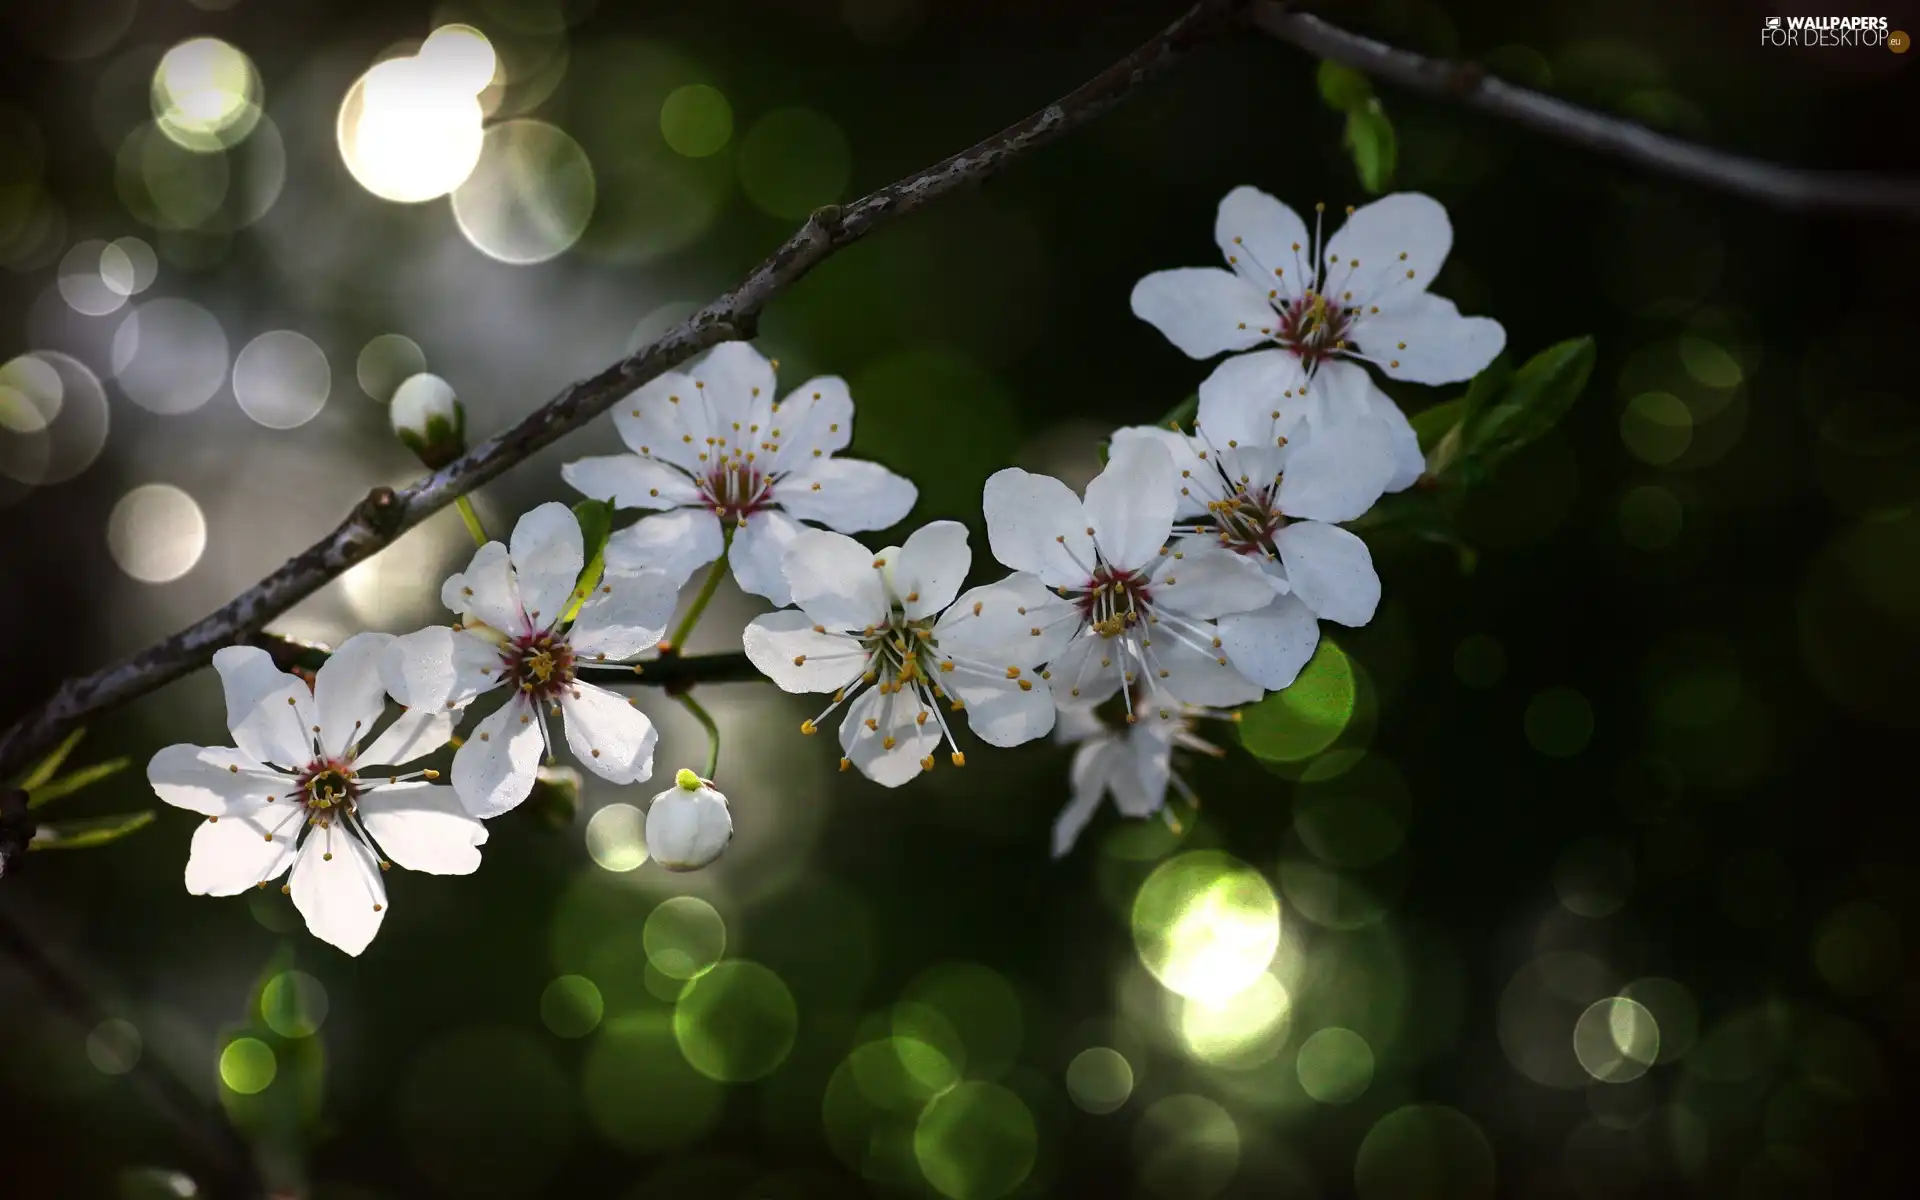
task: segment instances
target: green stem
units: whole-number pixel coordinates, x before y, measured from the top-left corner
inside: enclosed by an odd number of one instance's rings
[[[477,545],[483,547],[488,544],[489,538],[479,518],[468,497],[464,494],[456,498],[456,506],[469,532]]]
[[[687,640],[715,593],[728,568],[728,553],[735,526],[727,525],[723,541],[723,550],[710,568],[690,609],[667,640],[663,652],[681,653]]]
[[[711,783],[715,777],[720,753],[720,734],[716,723],[712,717],[690,693],[683,693],[676,698],[700,723],[707,733],[709,744],[708,758],[703,778]]]

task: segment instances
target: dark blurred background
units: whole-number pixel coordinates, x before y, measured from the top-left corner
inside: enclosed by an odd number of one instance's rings
[[[707,689],[727,736],[720,775],[739,833],[717,866],[677,877],[641,860],[638,795],[590,781],[578,813],[523,810],[500,820],[475,877],[395,876],[386,928],[359,960],[309,938],[277,889],[226,901],[187,896],[179,879],[194,818],[177,810],[105,848],[36,855],[0,886],[6,920],[85,985],[100,1011],[81,1023],[14,961],[0,960],[0,1193],[180,1197],[221,1187],[213,1165],[140,1090],[141,1072],[168,1071],[246,1131],[279,1185],[323,1197],[1410,1196],[1815,1196],[1889,1193],[1916,1169],[1900,1107],[1920,1044],[1911,744],[1920,716],[1920,398],[1914,395],[1916,227],[1891,221],[1798,218],[1681,185],[1383,86],[1400,149],[1397,183],[1447,204],[1456,241],[1437,291],[1503,322],[1515,354],[1592,333],[1601,364],[1569,419],[1468,500],[1471,574],[1446,549],[1381,540],[1379,618],[1324,650],[1255,758],[1223,723],[1199,731],[1230,752],[1183,768],[1205,806],[1171,824],[1099,817],[1064,861],[1047,857],[1070,750],[976,752],[894,793],[834,771],[830,749],[795,732],[810,703],[753,685]],[[202,615],[329,529],[370,486],[418,476],[382,405],[416,371],[444,378],[484,436],[730,285],[816,204],[853,197],[966,145],[1076,86],[1172,18],[1175,3],[506,0],[360,5],[312,0],[4,0],[0,50],[0,717]],[[994,576],[978,514],[983,478],[1010,461],[1084,484],[1108,430],[1155,419],[1205,374],[1127,311],[1140,274],[1213,261],[1213,207],[1230,186],[1252,182],[1299,207],[1366,201],[1306,55],[1255,35],[1220,47],[998,180],[845,250],[768,309],[761,341],[789,387],[815,372],[846,375],[858,403],[854,448],[919,482],[914,523],[954,516],[975,528],[975,582]],[[1797,164],[1917,171],[1915,55],[1761,47],[1765,3],[1364,3],[1317,6],[1338,23],[1710,143]],[[440,621],[439,582],[472,548],[446,511],[273,624],[319,641]],[[496,59],[480,162],[452,199],[393,200],[461,178],[461,122],[425,137],[361,75],[453,22],[480,30]],[[75,762],[130,755],[135,765],[44,816],[157,808],[139,768],[163,744],[226,741],[217,680],[203,671],[96,723]],[[563,489],[558,463],[617,445],[602,421],[477,493],[492,530]],[[657,779],[701,759],[698,727],[655,692],[639,693],[663,731]],[[727,585],[691,648],[729,650],[758,604]],[[1920,27],[1911,3],[1875,0],[1895,29]],[[1395,388],[1411,412],[1459,390]],[[1797,0],[1793,13],[1861,15],[1828,0]]]

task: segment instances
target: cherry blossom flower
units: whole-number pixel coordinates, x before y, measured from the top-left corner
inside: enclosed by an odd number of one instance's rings
[[[660,568],[680,583],[725,552],[741,589],[783,606],[792,602],[781,566],[786,548],[807,521],[847,534],[888,528],[905,518],[918,496],[913,483],[877,464],[835,456],[850,443],[854,407],[845,381],[834,377],[812,378],[776,403],[775,366],[744,341],[719,345],[686,373],[668,373],[642,387],[613,412],[616,426],[632,453],[578,460],[562,467],[562,476],[573,488],[617,507],[659,510],[613,535],[606,550],[609,569]]]
[[[1427,292],[1451,248],[1452,230],[1444,207],[1419,193],[1396,193],[1349,212],[1345,225],[1321,246],[1319,205],[1312,235],[1296,212],[1261,190],[1244,186],[1231,191],[1219,205],[1214,235],[1231,269],[1195,268],[1155,272],[1138,281],[1132,296],[1133,311],[1194,359],[1235,351],[1201,386],[1202,400],[1215,393],[1246,400],[1259,415],[1278,412],[1264,432],[1269,438],[1289,436],[1301,421],[1318,430],[1372,418],[1385,424],[1393,449],[1392,491],[1409,486],[1423,470],[1416,437],[1404,416],[1355,363],[1370,363],[1391,378],[1428,385],[1466,381],[1486,367],[1505,345],[1505,330],[1493,319],[1462,316],[1452,302]]]
[[[1314,434],[1278,447],[1246,430],[1245,407],[1212,400],[1193,435],[1151,427],[1126,428],[1115,433],[1115,446],[1134,440],[1156,443],[1169,450],[1179,474],[1176,546],[1214,545],[1259,566],[1273,592],[1265,606],[1221,617],[1217,623],[1224,652],[1237,671],[1269,691],[1288,687],[1314,653],[1319,637],[1317,618],[1360,627],[1372,619],[1382,591],[1365,541],[1334,523],[1362,516],[1378,495],[1378,477],[1367,478],[1366,464],[1375,460],[1362,450],[1349,455],[1314,453]]]
[[[195,832],[184,879],[191,894],[233,896],[292,871],[286,890],[314,935],[355,956],[365,949],[382,924],[388,902],[382,874],[392,864],[432,874],[469,874],[478,867],[487,830],[465,811],[451,788],[433,784],[437,771],[395,772],[391,767],[414,761],[448,742],[454,722],[444,711],[411,709],[370,739],[386,700],[378,665],[393,640],[390,634],[362,633],[347,640],[320,668],[312,685],[275,667],[267,652],[251,647],[224,647],[212,659],[223,685],[233,748],[177,744],[158,751],[148,765],[148,780],[160,799],[209,818]]]
[[[1054,701],[1038,666],[1063,645],[1070,627],[1042,615],[1062,606],[1036,579],[1018,577],[956,596],[971,564],[966,528],[955,521],[929,523],[899,546],[872,552],[849,536],[809,529],[795,536],[785,559],[795,608],[764,615],[749,624],[742,638],[748,658],[784,691],[833,693],[833,702],[801,728],[808,735],[844,706],[839,733],[843,770],[852,765],[883,786],[898,787],[934,765],[934,753],[944,739],[954,766],[966,763],[938,701],[965,712],[974,732],[990,745],[1010,747],[1047,734],[1054,722]]]
[[[1088,485],[1084,502],[1059,480],[1010,467],[993,475],[984,487],[983,509],[995,558],[1056,593],[1043,605],[1034,606],[1034,628],[1065,630],[1067,645],[1049,660],[1047,677],[1061,705],[1092,705],[1124,691],[1131,702],[1137,682],[1144,697],[1226,706],[1260,698],[1262,689],[1231,668],[1214,620],[1222,615],[1259,609],[1272,601],[1273,589],[1259,569],[1244,558],[1200,541],[1169,547],[1181,481],[1169,451],[1155,440],[1132,439],[1116,442],[1104,471]]]
[[[1184,748],[1218,758],[1223,752],[1194,733],[1195,722],[1202,717],[1224,718],[1225,714],[1188,705],[1165,707],[1143,704],[1126,706],[1112,705],[1063,712],[1055,741],[1077,745],[1069,770],[1071,797],[1052,828],[1052,856],[1057,859],[1069,853],[1104,797],[1111,797],[1117,811],[1125,818],[1144,819],[1158,814],[1178,832],[1180,823],[1164,805],[1169,786],[1179,793],[1191,808],[1197,809],[1200,801],[1191,787],[1173,768],[1173,751]],[[1137,709],[1137,719],[1127,720],[1127,712]]]
[[[442,588],[442,603],[465,616],[452,627],[431,627],[398,638],[381,665],[390,692],[406,705],[434,710],[463,708],[485,692],[508,687],[512,695],[468,736],[453,760],[452,784],[473,815],[488,819],[519,805],[531,792],[542,757],[554,758],[548,716],[562,717],[566,742],[583,767],[612,782],[626,784],[649,778],[657,734],[650,720],[622,696],[581,679],[582,667],[629,660],[660,642],[677,600],[678,583],[661,571],[606,572],[589,598],[572,612],[584,559],[583,535],[570,509],[556,502],[541,505],[519,519],[509,546],[493,541],[480,548],[465,571],[449,577]]]
[[[727,846],[734,831],[725,796],[715,789],[711,780],[703,780],[692,771],[683,768],[677,773],[675,786],[655,795],[646,815],[645,842],[650,857],[670,871],[687,871],[702,868],[717,859]]]

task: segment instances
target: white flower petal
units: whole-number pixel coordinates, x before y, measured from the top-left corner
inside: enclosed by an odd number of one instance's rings
[[[418,781],[378,786],[364,792],[358,803],[358,818],[386,858],[406,869],[441,875],[471,874],[480,864],[479,846],[486,840],[484,826],[466,812],[453,788]]]
[[[1394,471],[1386,486],[1388,491],[1399,492],[1415,484],[1426,471],[1425,457],[1420,447],[1417,433],[1404,413],[1392,399],[1375,386],[1368,390],[1368,410],[1385,430],[1394,465]]]
[[[1125,734],[1123,744],[1127,758],[1125,766],[1116,770],[1110,787],[1118,810],[1127,818],[1140,819],[1152,816],[1164,807],[1166,792],[1171,773],[1171,758],[1174,735],[1179,728],[1178,719],[1163,719],[1153,712],[1145,716]]]
[[[681,372],[668,372],[651,381],[615,407],[613,415],[616,428],[629,448],[643,458],[654,458],[695,473],[699,468],[697,454],[706,448],[704,418],[697,435],[687,427],[687,409],[696,409],[694,381]],[[673,401],[675,396],[682,398],[680,404]]]
[[[379,664],[384,687],[399,703],[411,709],[437,710],[463,707],[475,697],[503,682],[500,643],[478,633],[441,626],[432,626],[398,637],[391,643]]]
[[[1178,496],[1175,511],[1176,518],[1191,517],[1205,513],[1207,501],[1218,496],[1219,487],[1209,462],[1198,457],[1199,447],[1189,435],[1169,429],[1150,426],[1140,426],[1117,429],[1110,439],[1115,450],[1128,441],[1153,441],[1168,451],[1179,479]]]
[[[783,558],[783,566],[793,602],[815,623],[835,631],[852,631],[886,625],[890,610],[882,577],[883,559],[853,539],[830,531],[807,529],[794,535]]]
[[[396,638],[386,633],[364,632],[348,637],[318,669],[314,684],[314,705],[324,751],[330,757],[342,757],[350,746],[367,739],[384,710],[387,694],[381,675],[381,665]]]
[[[1064,745],[1076,744],[1096,739],[1105,739],[1111,731],[1107,725],[1096,716],[1093,709],[1085,706],[1059,707],[1053,741],[1057,744]]]
[[[779,509],[767,509],[753,514],[735,529],[728,557],[735,582],[743,592],[760,596],[779,606],[792,604],[791,592],[782,566],[789,544],[805,528]]]
[[[1356,627],[1370,622],[1380,598],[1381,586],[1365,542],[1355,534],[1333,525],[1311,521],[1294,523],[1281,530],[1275,539],[1294,595],[1320,617]]]
[[[1265,606],[1273,596],[1273,588],[1254,559],[1193,540],[1184,540],[1181,559],[1169,557],[1152,573],[1150,590],[1154,610],[1209,620],[1227,613],[1248,611]],[[1156,646],[1162,641],[1158,630],[1151,635]]]
[[[1169,451],[1155,440],[1131,439],[1114,443],[1105,469],[1087,486],[1084,506],[1099,552],[1107,562],[1128,572],[1140,569],[1159,555],[1170,535],[1178,496],[1179,477]]]
[[[1267,341],[1278,317],[1260,290],[1232,272],[1215,268],[1184,268],[1154,272],[1139,280],[1131,294],[1131,308],[1136,316],[1154,326],[1181,351],[1197,360],[1227,351],[1246,350]]]
[[[1276,691],[1290,686],[1315,652],[1319,638],[1319,624],[1312,611],[1293,595],[1283,595],[1261,610],[1224,617],[1218,626],[1225,650],[1234,667],[1247,678],[1269,690]]]
[[[1314,239],[1300,216],[1276,198],[1256,188],[1242,185],[1230,191],[1217,208],[1215,240],[1235,271],[1265,293],[1277,290],[1278,299],[1292,299],[1312,283]]]
[[[376,935],[384,918],[387,899],[376,856],[359,837],[339,825],[313,831],[302,846],[290,879],[291,895],[311,934],[351,955],[358,956]]]
[[[605,689],[578,681],[560,696],[567,743],[582,765],[611,782],[624,784],[645,780],[651,775],[658,736],[652,721],[626,698]]]
[[[177,744],[163,748],[152,757],[147,768],[148,782],[164,802],[205,815],[218,816],[249,812],[264,805],[268,795],[285,795],[296,786],[290,776],[277,772],[237,749]]]
[[[1371,508],[1395,477],[1398,453],[1391,429],[1375,415],[1372,397],[1380,394],[1365,371],[1348,363],[1328,363],[1320,370],[1316,386],[1322,389],[1325,417],[1316,428],[1299,428],[1286,450],[1284,474],[1275,499],[1281,511],[1295,517],[1328,521],[1352,521]]]
[[[630,573],[606,571],[593,595],[586,601],[568,632],[566,640],[577,656],[588,661],[629,659],[657,644],[665,634],[678,600],[679,582],[663,571],[651,570]]]
[[[734,831],[725,797],[712,787],[703,786],[693,789],[676,786],[655,796],[648,809],[645,824],[645,844],[651,858],[661,866],[674,871],[694,870],[709,864],[724,851]]]
[[[404,712],[369,745],[363,748],[355,764],[357,770],[365,771],[371,768],[403,766],[444,746],[451,738],[455,722],[453,713],[443,708],[438,710],[415,708]]]
[[[753,665],[783,690],[792,693],[831,692],[852,683],[863,672],[868,657],[858,640],[838,632],[816,632],[813,619],[801,611],[789,609],[763,615],[748,624],[742,635],[744,651]]]
[[[971,557],[966,526],[954,521],[937,521],[924,526],[910,535],[890,564],[893,585],[908,621],[919,621],[935,615],[952,603],[970,568]]]
[[[929,717],[923,725],[916,721],[917,714],[926,711],[912,692],[882,694],[877,687],[867,689],[850,703],[838,735],[845,755],[866,777],[885,787],[899,787],[922,772],[922,761],[938,748],[940,737],[938,722]]]
[[[748,342],[730,341],[715,346],[686,370],[704,396],[716,420],[715,436],[728,439],[722,444],[728,447],[751,445],[757,436],[749,434],[748,425],[762,422],[771,409],[776,393],[776,378],[773,364]]]
[[[1071,763],[1069,776],[1071,795],[1069,802],[1061,811],[1052,828],[1052,855],[1057,859],[1066,856],[1097,810],[1099,801],[1105,791],[1108,774],[1115,760],[1115,748],[1105,740],[1081,745],[1076,751]]]
[[[840,377],[822,376],[807,381],[786,396],[775,415],[773,442],[779,447],[774,461],[777,472],[789,472],[814,460],[831,456],[850,444],[854,409],[848,386]]]
[[[1354,340],[1389,377],[1422,384],[1435,385],[1467,381],[1490,364],[1505,346],[1505,329],[1491,318],[1462,316],[1451,300],[1422,292],[1402,298],[1361,322],[1354,331]]]
[[[565,504],[550,502],[534,508],[519,519],[512,534],[511,557],[529,627],[534,630],[550,628],[563,616],[585,562],[582,532],[575,516]]]
[[[1311,408],[1307,379],[1298,359],[1289,351],[1274,349],[1229,358],[1220,363],[1199,387],[1198,434],[1211,448],[1224,449],[1237,445],[1278,446],[1282,438],[1289,437]]]
[[[507,546],[499,542],[490,542],[477,549],[466,570],[448,577],[442,587],[441,602],[456,614],[470,614],[481,622],[505,634],[517,635],[528,631],[522,608],[519,586]]]
[[[608,571],[633,572],[655,568],[664,572],[677,586],[721,556],[726,547],[720,518],[705,508],[684,508],[646,517],[609,535],[603,560]]]
[[[282,874],[294,857],[295,844],[302,827],[304,810],[297,804],[282,802],[208,819],[195,830],[185,871],[185,886],[192,895],[234,896]]]
[[[802,465],[777,483],[774,494],[779,505],[795,519],[816,522],[841,532],[851,533],[887,529],[904,519],[917,499],[917,490],[911,482],[874,462],[836,458],[821,458]]]
[[[1060,654],[1081,624],[1077,606],[1049,591],[1036,576],[1021,571],[997,583],[971,589],[943,613],[935,625],[934,638],[940,656],[971,661],[992,668],[1011,666],[1035,669]]]
[[[1355,307],[1377,306],[1383,310],[1407,297],[1426,290],[1443,265],[1452,243],[1452,229],[1444,207],[1432,198],[1418,193],[1395,193],[1360,207],[1327,242],[1324,293],[1334,297],[1352,291]]]
[[[1190,623],[1176,634],[1166,628],[1165,622],[1155,632],[1150,650],[1151,683],[1176,700],[1197,705],[1229,707],[1261,698],[1264,690],[1231,668],[1223,647],[1213,645],[1219,634],[1213,625]]]
[[[1057,703],[1063,706],[1092,705],[1108,699],[1120,690],[1123,665],[1119,657],[1127,652],[1121,649],[1118,639],[1109,639],[1084,628],[1049,664],[1050,685]]]
[[[990,477],[983,488],[983,512],[994,557],[1012,570],[1033,573],[1049,586],[1069,587],[1087,584],[1096,558],[1087,513],[1079,497],[1057,479],[1007,467]]]
[[[962,701],[969,726],[980,739],[996,747],[1013,747],[1044,736],[1054,728],[1055,706],[1047,681],[1034,673],[1023,673],[1021,678],[1011,679],[985,671],[962,668],[939,677],[944,690]]]
[[[229,729],[235,733],[236,744],[257,762],[302,767],[311,759],[311,725],[314,720],[311,695],[303,681],[275,666],[270,655],[255,646],[231,646],[216,651],[211,661],[222,681]],[[291,686],[308,693],[304,699],[296,697],[296,712],[286,712],[285,698]],[[239,731],[244,723],[249,731],[244,742]],[[271,696],[278,708],[265,704]]]
[[[701,493],[684,472],[659,461],[632,454],[619,454],[586,458],[562,464],[561,477],[567,484],[591,498],[610,502],[615,509],[633,508],[661,510],[699,503]]]
[[[523,802],[533,787],[543,747],[540,730],[534,722],[532,703],[521,694],[515,693],[498,709],[479,724],[456,753],[452,768],[452,784],[470,814],[484,820],[502,814]]]

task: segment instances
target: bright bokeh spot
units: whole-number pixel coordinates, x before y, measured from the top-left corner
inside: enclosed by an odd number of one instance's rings
[[[1303,1090],[1317,1102],[1329,1105],[1343,1105],[1357,1099],[1366,1092],[1371,1083],[1375,1064],[1371,1047],[1361,1035],[1345,1028],[1332,1027],[1317,1031],[1302,1044],[1296,1059],[1296,1071]]]
[[[1134,1077],[1131,1065],[1123,1054],[1111,1047],[1095,1046],[1083,1050],[1070,1061],[1065,1074],[1065,1083],[1070,1097],[1079,1109],[1095,1115],[1104,1115],[1121,1109],[1131,1096],[1134,1085]]]
[[[138,405],[166,416],[197,410],[216,394],[227,379],[230,347],[219,321],[202,306],[182,298],[159,298],[139,304],[122,319],[112,341],[111,366],[122,391]]]
[[[585,839],[588,852],[593,861],[604,870],[619,873],[635,870],[646,862],[648,856],[644,838],[645,816],[638,808],[622,803],[614,803],[601,808],[589,819],[585,831]]]
[[[516,265],[529,265],[553,259],[574,245],[585,231],[596,205],[594,171],[580,145],[562,129],[537,120],[519,119],[488,128],[478,161],[453,193],[452,208],[460,231],[474,247],[495,260]]]
[[[821,1099],[821,1122],[830,1150],[851,1170],[876,1183],[923,1192],[927,1182],[914,1150],[917,1120],[930,1101],[959,1082],[959,1074],[935,1048],[906,1038],[884,1037],[860,1044],[841,1062],[829,1079]],[[925,1081],[937,1078],[937,1086]]]
[[[731,138],[733,127],[732,110],[724,94],[710,85],[694,84],[678,88],[668,95],[662,105],[660,116],[661,133],[668,144],[676,153],[692,158],[707,157],[719,152]]]
[[[85,316],[103,316],[123,306],[129,293],[115,286],[107,277],[105,259],[111,248],[108,244],[95,238],[74,243],[61,258],[57,273],[57,287],[62,298],[73,311]]]
[[[723,1082],[742,1082],[762,1078],[777,1069],[792,1049],[798,1026],[797,1010],[790,990],[777,974],[759,963],[732,959],[713,966],[692,981],[678,999],[673,1016],[674,1035],[687,1062],[704,1076]]]
[[[1285,986],[1271,974],[1261,974],[1247,987],[1215,1000],[1185,999],[1178,1001],[1177,1033],[1185,1052],[1201,1062],[1232,1069],[1248,1069],[1271,1061],[1285,1044],[1289,1029],[1293,1004]]]
[[[250,418],[264,427],[282,430],[296,428],[317,416],[327,401],[331,387],[331,371],[325,354],[313,340],[294,330],[278,330],[259,335],[243,348],[234,363],[231,383],[237,402]]]
[[[148,289],[158,277],[158,259],[152,247],[140,238],[125,235],[110,242],[102,252],[101,275],[107,287],[124,296],[131,296]]]
[[[1031,1112],[1017,1094],[994,1083],[972,1081],[959,1084],[937,1096],[921,1114],[914,1129],[913,1144],[915,1157],[927,1180],[939,1193],[954,1200],[997,1200],[1018,1188],[1031,1172],[1037,1156],[1038,1132]]]
[[[271,1047],[261,1040],[250,1037],[240,1037],[229,1043],[221,1052],[218,1065],[220,1078],[226,1088],[241,1095],[252,1095],[261,1092],[272,1083],[277,1072],[277,1059]]]
[[[1354,665],[1343,649],[1323,635],[1314,654],[1293,684],[1242,710],[1239,734],[1243,745],[1255,756],[1269,761],[1296,762],[1309,758],[1332,746],[1353,718],[1357,693]]]
[[[403,383],[426,372],[427,360],[421,347],[411,339],[396,333],[387,333],[369,339],[356,358],[356,379],[365,395],[381,403],[388,403]]]
[[[1355,1192],[1361,1200],[1488,1200],[1495,1195],[1496,1167],[1493,1150],[1474,1120],[1452,1108],[1433,1105],[1409,1105],[1382,1117],[1370,1130],[1359,1148],[1354,1173]]]
[[[1584,1070],[1595,1079],[1607,1083],[1625,1083],[1640,1078],[1658,1060],[1660,1039],[1658,1023],[1646,1006],[1623,996],[1614,996],[1595,1002],[1584,1011],[1574,1029],[1574,1052]]]
[[[294,1039],[312,1036],[320,1030],[329,1012],[329,999],[324,985],[312,975],[296,970],[287,970],[272,977],[262,989],[260,1003],[262,1019],[273,1032],[283,1037]]]
[[[725,921],[711,904],[697,897],[677,896],[664,901],[648,915],[643,936],[648,961],[668,978],[687,980],[695,978],[718,962],[725,952],[727,933]]]
[[[261,81],[255,66],[244,52],[219,38],[201,37],[179,43],[166,52],[155,71],[151,89],[152,108],[156,125],[169,139],[190,150],[201,153],[215,153],[242,142],[261,117]]]
[[[1131,924],[1141,963],[1168,989],[1191,999],[1216,1004],[1255,984],[1265,973],[1280,943],[1280,910],[1274,891],[1262,876],[1245,863],[1217,851],[1194,851],[1164,862],[1147,878],[1134,899]]]
[[[1149,1193],[1172,1200],[1209,1200],[1228,1186],[1240,1165],[1241,1134],[1231,1115],[1218,1103],[1200,1095],[1184,1094],[1165,1097],[1147,1109],[1134,1133],[1134,1149],[1142,1185]]]
[[[492,44],[480,30],[469,25],[455,23],[436,28],[425,40],[415,56],[445,87],[476,96],[494,82],[499,61]]]
[[[420,54],[388,59],[373,66],[356,81],[341,104],[335,134],[342,158],[357,182],[379,198],[406,203],[425,201],[450,193],[468,179],[480,159],[485,136],[482,110],[473,83],[479,72],[479,57],[465,35],[448,35],[430,56],[424,44]]]
[[[600,991],[591,979],[578,975],[563,975],[551,981],[542,992],[539,1004],[541,1018],[546,1027],[557,1036],[570,1039],[584,1037],[598,1026],[604,1014],[604,1002]]]
[[[206,545],[206,524],[200,507],[186,492],[170,484],[142,484],[126,493],[110,512],[107,527],[108,548],[116,564],[133,579],[154,584],[170,582],[186,574],[200,560]]]

